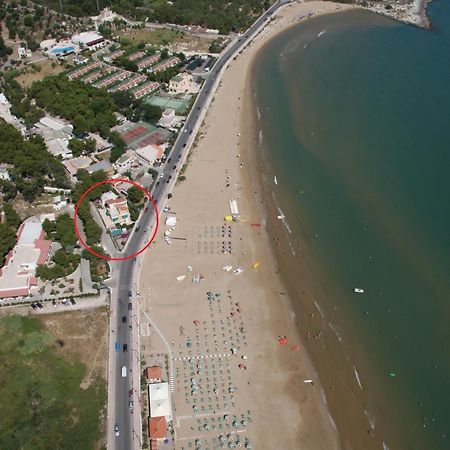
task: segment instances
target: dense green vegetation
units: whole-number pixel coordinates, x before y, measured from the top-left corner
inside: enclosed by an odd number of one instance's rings
[[[53,280],[71,274],[78,266],[80,260],[80,256],[72,253],[77,242],[77,238],[75,234],[71,217],[66,212],[57,217],[56,221],[49,221],[47,218],[43,223],[43,228],[46,233],[48,239],[61,243],[62,248],[57,251],[53,257],[51,265],[39,265],[35,274],[40,278]]]
[[[77,81],[69,81],[64,75],[47,77],[44,80],[33,83],[29,91],[29,97],[35,99],[37,105],[50,113],[64,118],[70,121],[74,127],[74,132],[80,134],[88,132],[99,132],[103,135],[108,135],[110,128],[116,124],[116,120],[114,114],[115,106],[111,96],[104,90],[95,88]]]
[[[83,154],[90,154],[94,152],[96,148],[96,144],[94,139],[87,139],[83,140],[74,138],[70,140],[67,147],[71,150],[74,157],[77,157]]]
[[[88,260],[90,264],[90,272],[92,281],[99,282],[106,278],[109,272],[109,266],[106,260],[97,257],[92,254],[88,250],[84,249],[82,252],[82,257]],[[96,246],[95,245],[91,247],[93,251],[100,255],[107,255],[102,247]]]
[[[27,97],[26,92],[14,78],[13,80],[14,72],[10,72],[5,76],[4,87],[4,92],[11,104],[11,113],[22,118],[26,126],[30,127],[45,115],[44,111],[31,102],[31,99]]]
[[[144,196],[144,192],[140,189],[134,186],[132,186],[127,192],[127,202],[130,213],[130,217],[132,221],[136,221],[138,218],[143,205]]]
[[[14,168],[8,169],[12,181],[17,189],[27,201],[32,202],[36,197],[42,193],[44,185],[62,188],[67,188],[69,184],[64,168],[61,162],[48,152],[44,142],[40,136],[34,136],[28,139],[24,139],[22,135],[11,125],[7,124],[3,119],[0,119],[0,162],[14,165]],[[6,183],[7,196],[10,198],[13,191],[11,186]],[[2,190],[6,184],[2,183]]]
[[[4,261],[6,256],[10,250],[14,247],[16,240],[16,234],[13,228],[7,224],[0,223],[0,266],[3,266]]]
[[[0,449],[5,450],[30,449],[62,449],[83,450],[96,448],[96,444],[100,438],[100,418],[105,407],[106,397],[105,381],[98,376],[94,376],[90,386],[84,389],[80,386],[86,374],[86,366],[80,362],[71,363],[56,352],[53,336],[45,330],[37,319],[28,317],[10,316],[0,319],[0,384],[2,392],[0,399]]]
[[[164,23],[189,24],[195,24],[217,29],[222,33],[227,33],[232,30],[237,31],[248,27],[254,20],[256,16],[261,14],[263,10],[268,8],[274,1],[268,0],[173,0],[169,2],[163,2],[151,0],[102,0],[101,7],[108,6],[122,15],[143,20],[148,17],[149,21]],[[96,3],[90,0],[66,0],[63,4],[63,13],[79,16],[94,15],[98,14]],[[54,10],[59,10],[59,0],[37,0],[38,3],[51,6]]]

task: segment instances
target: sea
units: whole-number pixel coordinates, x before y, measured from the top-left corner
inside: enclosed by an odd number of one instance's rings
[[[450,0],[433,0],[427,8],[432,28],[427,30],[397,22],[368,11],[353,11],[314,18],[294,26],[276,37],[262,48],[254,65],[255,116],[259,132],[259,148],[266,187],[270,190],[284,231],[280,239],[288,242],[293,266],[309,267],[309,280],[296,279],[300,289],[305,289],[315,305],[307,308],[298,294],[291,297],[295,307],[296,301],[300,330],[303,322],[308,329],[307,341],[316,367],[327,366],[329,371],[323,380],[326,397],[335,395],[328,389],[341,390],[330,412],[353,417],[352,408],[360,408],[367,419],[367,443],[373,438],[375,448],[395,450],[450,450]],[[345,448],[366,450],[349,439],[342,443]],[[314,329],[308,317],[320,317],[320,324]],[[322,332],[332,337],[319,347]],[[355,293],[354,288],[362,289],[365,293]]]

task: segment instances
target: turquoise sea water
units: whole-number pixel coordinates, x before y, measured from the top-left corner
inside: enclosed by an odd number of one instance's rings
[[[262,135],[262,153],[269,184],[277,174],[278,185],[272,184],[277,203],[286,215],[293,234],[286,233],[297,250],[296,236],[300,235],[320,276],[321,295],[316,299],[325,312],[326,322],[333,323],[342,338],[343,354],[352,355],[347,363],[358,368],[362,385],[361,402],[382,433],[389,449],[442,450],[450,447],[450,1],[434,1],[428,7],[434,30],[427,31],[397,23],[367,12],[354,12],[318,18],[292,28],[273,40],[263,49],[255,66],[255,83]],[[365,295],[352,293],[354,287],[364,288]]]

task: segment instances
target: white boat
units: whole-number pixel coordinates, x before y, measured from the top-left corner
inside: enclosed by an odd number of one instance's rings
[[[277,218],[281,220],[283,220],[285,217],[283,213],[282,215],[278,215]]]
[[[231,270],[233,266],[232,265],[229,265],[225,266],[221,269],[228,272],[231,271]]]
[[[355,293],[359,293],[361,294],[365,292],[363,289],[359,288],[354,288],[353,291]]]
[[[243,272],[245,270],[240,267],[239,267],[235,269],[234,272],[235,274],[239,274]]]
[[[278,177],[274,176],[274,181],[275,185],[278,185],[277,178]]]
[[[184,275],[183,275],[176,277],[177,282],[178,281],[181,281],[185,279],[187,277]]]
[[[192,268],[189,264],[187,267],[187,268],[189,272],[192,272],[193,269]]]

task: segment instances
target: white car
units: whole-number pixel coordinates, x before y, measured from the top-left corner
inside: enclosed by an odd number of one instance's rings
[[[114,428],[114,433],[116,437],[118,437],[120,433],[119,430],[119,424],[117,423],[115,423]]]

